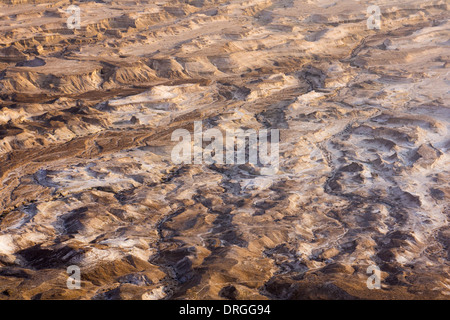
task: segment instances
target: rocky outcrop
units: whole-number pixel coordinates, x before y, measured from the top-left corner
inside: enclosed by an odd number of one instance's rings
[[[382,12],[382,29],[367,29],[367,8],[372,1],[177,1],[80,1],[81,29],[68,30],[66,9],[73,1],[17,0],[0,3],[0,299],[448,299],[450,292],[449,161],[448,52],[448,6],[445,1],[378,1]],[[257,164],[175,164],[171,159],[173,130],[184,129],[193,133],[195,121],[202,121],[203,129],[280,129],[280,161],[277,174],[263,176]],[[73,291],[67,287],[67,266],[77,265],[81,272],[81,288]],[[381,268],[381,290],[369,290],[366,284],[370,264]]]

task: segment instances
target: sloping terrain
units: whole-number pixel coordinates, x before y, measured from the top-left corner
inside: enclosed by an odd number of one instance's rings
[[[374,1],[290,0],[255,0],[91,1],[1,0],[0,13],[0,299],[399,299],[448,299],[450,294],[450,151],[449,60],[450,30],[448,4],[445,0],[376,1],[382,12],[381,30],[367,28],[367,9]],[[257,165],[173,164],[171,133],[180,127],[193,132],[194,121],[202,121],[204,129],[280,129],[280,165],[276,175],[262,175]],[[78,291],[66,288],[67,268],[72,264],[81,267],[82,286]],[[69,29],[66,24],[70,4],[78,4],[81,10],[81,29]],[[366,283],[370,264],[381,268],[381,289],[368,290]]]

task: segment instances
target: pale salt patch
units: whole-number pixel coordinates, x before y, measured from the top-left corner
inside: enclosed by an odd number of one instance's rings
[[[15,252],[16,250],[16,245],[14,244],[13,237],[10,235],[1,235],[0,238],[0,254],[11,254]]]
[[[166,297],[166,293],[164,291],[164,287],[160,287],[147,292],[145,292],[142,296],[142,300],[158,300],[162,299]]]
[[[195,90],[198,89],[198,85],[188,84],[176,86],[166,86],[162,85],[153,87],[151,90],[135,95],[123,98],[110,100],[108,103],[112,106],[120,106],[132,104],[137,104],[141,103],[162,101],[171,100],[178,98],[181,94],[185,94],[185,91]]]
[[[97,262],[101,261],[114,261],[120,259],[123,255],[123,254],[111,249],[103,250],[95,248],[93,248],[87,252],[83,260],[83,265],[87,265],[99,263]],[[78,239],[81,240],[83,239]]]
[[[309,103],[324,96],[326,93],[317,92],[315,91],[311,91],[296,98],[295,102],[292,103],[288,108],[289,111],[295,111],[300,108],[307,107]]]

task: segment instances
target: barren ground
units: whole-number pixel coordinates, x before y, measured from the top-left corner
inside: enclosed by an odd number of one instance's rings
[[[81,8],[81,30],[66,27],[68,0],[1,0],[0,11],[0,299],[418,299],[448,299],[450,294],[450,193],[449,24],[448,1],[392,1],[272,0],[72,1]],[[277,175],[263,176],[257,166],[206,164],[176,165],[171,159],[171,132],[182,127],[192,132],[194,121],[202,121],[204,129],[280,129],[280,163]],[[367,6],[374,4],[382,9],[382,29],[367,29]],[[68,290],[66,268],[72,264],[81,267],[82,289]],[[370,264],[381,268],[381,289],[368,290],[366,283]]]

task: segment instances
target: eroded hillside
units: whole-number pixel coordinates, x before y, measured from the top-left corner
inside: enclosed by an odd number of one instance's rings
[[[450,141],[449,78],[449,16],[447,1],[376,1],[382,12],[381,30],[367,28],[367,7],[375,1],[288,0],[257,0],[91,1],[2,0],[0,7],[0,299],[280,299],[427,298],[448,299],[450,293],[449,158]],[[276,175],[262,175],[259,166],[223,164],[173,164],[171,133],[180,127],[192,132],[195,121],[202,121],[204,129],[280,129],[280,165]],[[381,290],[369,290],[366,285],[369,265],[376,265],[382,270]],[[82,289],[70,290],[66,285],[69,265],[81,267]],[[81,29],[68,29],[66,9],[73,3],[81,9]]]

